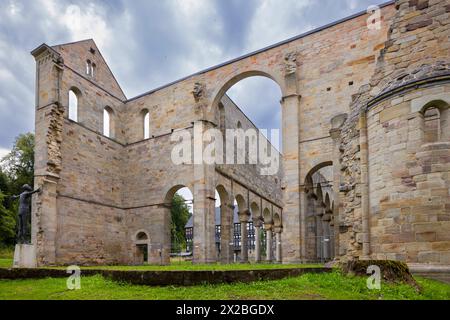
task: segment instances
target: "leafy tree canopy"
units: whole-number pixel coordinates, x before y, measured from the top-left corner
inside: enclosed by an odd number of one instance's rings
[[[186,248],[185,230],[185,226],[191,216],[191,214],[185,200],[181,195],[175,194],[172,201],[171,212],[171,231],[172,251],[178,252]]]
[[[11,152],[0,160],[0,245],[13,245],[15,241],[16,225],[17,201],[11,201],[10,196],[14,194],[19,194],[23,185],[26,184],[33,186],[34,169],[34,144],[35,146],[34,133],[20,134],[16,139]]]
[[[34,165],[34,149],[35,141],[33,132],[19,135],[16,139],[13,147],[10,153],[1,159],[0,166],[3,172],[8,178],[10,180],[8,192],[16,194],[20,193],[22,185],[27,184],[33,187]],[[0,179],[0,187],[1,185],[1,177]]]

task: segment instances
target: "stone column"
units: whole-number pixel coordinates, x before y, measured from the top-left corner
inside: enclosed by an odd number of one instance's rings
[[[232,241],[231,234],[232,236],[232,223],[234,206],[227,204],[221,204],[221,245],[221,262],[226,264],[232,263],[233,259],[233,251],[230,244]]]
[[[370,215],[369,192],[368,160],[368,143],[367,120],[366,113],[364,109],[360,114],[359,122],[360,136],[359,140],[360,146],[360,154],[361,176],[361,198],[362,220],[362,242],[363,246],[362,251],[362,260],[368,260],[370,257],[370,237],[369,233],[370,225]]]
[[[332,212],[328,211],[326,211],[322,218],[323,228],[323,251],[324,259],[326,260],[330,259],[332,250],[331,249],[332,244],[330,243],[331,239],[330,234],[330,223]]]
[[[284,170],[283,187],[283,200],[284,204],[283,213],[283,221],[285,228],[283,235],[283,250],[286,262],[301,262],[301,241],[300,230],[301,226],[300,215],[300,199],[299,186],[302,184],[300,180],[300,167],[299,162],[300,148],[299,143],[300,139],[299,135],[300,121],[299,117],[300,101],[301,96],[298,94],[297,63],[297,52],[287,52],[284,57],[284,84],[283,97],[281,101],[282,111],[283,166]]]
[[[319,211],[315,218],[316,226],[316,257],[319,259],[323,258],[323,235],[322,222],[322,218],[323,214]],[[319,205],[317,210],[322,210]]]
[[[275,234],[276,248],[275,246],[276,250],[275,258],[277,263],[281,263],[282,261],[282,252],[281,239],[282,227],[275,227],[274,230]]]
[[[347,114],[342,114],[337,116],[332,119],[332,128],[330,131],[330,135],[333,141],[332,162],[333,160],[333,181],[334,205],[332,214],[334,218],[333,220],[334,236],[334,244],[333,250],[336,259],[339,254],[339,229],[340,207],[341,207],[340,200],[340,174],[341,168],[340,161],[341,153],[340,149],[341,137],[341,128],[347,118]]]
[[[255,232],[255,262],[257,263],[261,262],[261,239],[260,234],[262,225],[262,221],[260,219],[256,219],[254,222]]]
[[[266,234],[266,261],[270,262],[273,260],[272,253],[272,246],[273,242],[272,233],[272,224],[270,223],[265,223],[264,228],[265,226]]]
[[[248,261],[248,223],[250,215],[250,212],[247,210],[244,211],[239,213],[239,218],[241,226],[241,262],[243,263],[247,263]]]
[[[306,219],[307,203],[307,199],[306,192],[304,187],[300,187],[300,230],[301,240],[300,238],[301,246],[301,261],[304,262],[306,261]]]
[[[215,165],[205,164],[202,157],[203,153],[203,133],[212,127],[211,123],[197,120],[194,124],[194,180],[195,180],[193,193],[194,199],[194,213],[193,258],[193,263],[213,263],[217,261],[215,241],[215,187],[213,183],[213,178],[215,174]]]

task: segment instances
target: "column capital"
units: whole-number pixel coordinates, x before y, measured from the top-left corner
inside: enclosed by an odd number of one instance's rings
[[[273,221],[266,221],[268,222],[264,222],[264,228],[267,232],[268,231],[273,229]]]
[[[283,230],[283,227],[281,226],[277,226],[273,228],[274,232],[277,234],[281,234]]]
[[[238,212],[238,216],[241,223],[244,222],[248,222],[251,215],[250,211],[248,209]]]
[[[263,224],[263,222],[264,222],[262,217],[258,217],[253,219],[253,224],[255,228],[261,228]]]

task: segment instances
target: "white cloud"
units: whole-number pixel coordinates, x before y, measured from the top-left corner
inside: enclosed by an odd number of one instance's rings
[[[2,148],[0,148],[0,160],[10,152],[10,150]]]
[[[92,2],[82,6],[74,4],[61,4],[61,2],[54,0],[40,0],[47,12],[47,21],[52,21],[53,24],[56,23],[68,30],[71,36],[71,41],[76,41],[89,38],[95,38],[95,40],[100,47],[106,46],[111,39],[113,39],[111,30],[108,27],[106,14],[104,8]]]
[[[371,0],[320,0],[255,0],[251,1],[199,0],[174,0],[160,1],[136,0],[132,1],[120,0],[113,1],[97,0],[0,0],[0,84],[0,145],[6,149],[18,134],[33,130],[34,117],[35,62],[28,52],[43,42],[52,45],[89,38],[94,38],[129,98],[197,71],[299,34],[351,13],[364,7]],[[276,127],[275,122],[271,126],[266,119],[274,119],[277,115],[265,112],[273,109],[260,107],[267,101],[275,101],[279,110],[278,101],[267,98],[266,87],[251,87],[252,91],[241,89],[236,100],[256,123],[266,127]]]
[[[262,0],[252,21],[249,35],[247,49],[253,51],[265,47],[301,33],[311,29],[311,25],[305,23],[300,18],[296,19],[296,17],[300,17],[302,12],[313,0],[284,0],[281,2],[277,0]]]
[[[183,37],[187,39],[190,46],[188,51],[192,54],[186,55],[181,55],[181,64],[186,75],[192,73],[196,72],[206,67],[214,64],[223,59],[223,50],[222,45],[218,42],[211,41],[211,39],[218,38],[223,31],[223,27],[220,22],[220,15],[213,1],[207,0],[175,0],[177,1],[171,2],[175,20],[180,29],[183,33]],[[207,39],[199,35],[204,35],[206,33],[214,36]],[[210,23],[212,21],[215,23]]]

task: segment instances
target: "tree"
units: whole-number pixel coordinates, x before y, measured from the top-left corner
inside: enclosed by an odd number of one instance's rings
[[[34,133],[20,134],[16,139],[11,152],[0,160],[0,245],[12,245],[15,243],[16,225],[17,202],[11,201],[10,198],[11,195],[20,193],[23,185],[26,184],[33,186],[34,169]]]
[[[8,193],[20,193],[22,185],[27,184],[33,187],[34,167],[34,151],[35,141],[33,133],[29,133],[25,134],[22,134],[17,137],[11,152],[2,159],[0,165],[3,171],[10,180]]]
[[[15,244],[16,224],[16,218],[14,212],[5,208],[5,204],[7,198],[0,189],[0,246],[5,245],[9,246]]]
[[[171,230],[172,252],[178,252],[186,248],[185,227],[186,224],[190,218],[191,214],[185,200],[181,195],[175,194],[172,201],[171,212]]]

